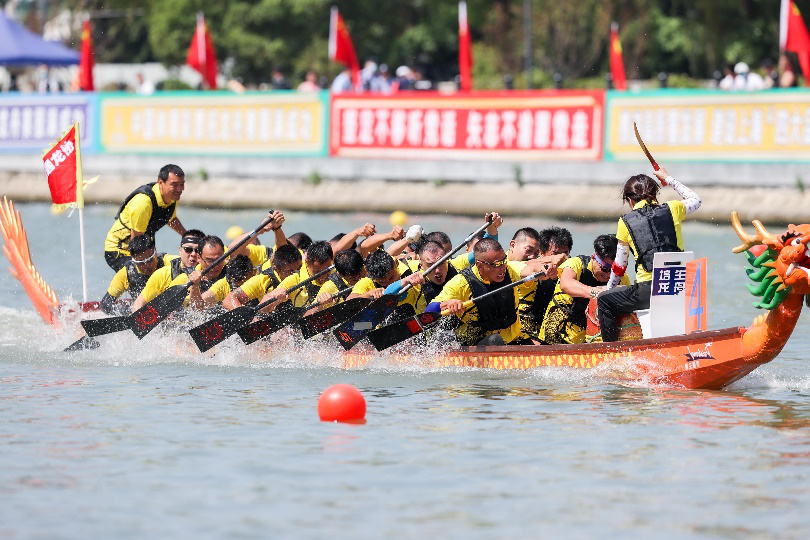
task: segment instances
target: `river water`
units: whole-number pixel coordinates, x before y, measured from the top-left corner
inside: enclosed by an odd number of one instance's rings
[[[215,355],[196,355],[182,339],[156,331],[141,342],[131,335],[106,336],[98,350],[69,354],[59,352],[75,338],[75,322],[58,332],[40,321],[17,282],[4,272],[0,290],[0,538],[527,538],[810,538],[810,343],[806,313],[780,357],[723,391],[712,392],[619,383],[567,368],[504,372],[432,368],[418,358],[409,366],[377,360],[364,369],[342,370],[335,351],[280,342],[272,352],[228,343]],[[730,254],[737,239],[729,225],[686,224],[685,234],[696,255],[710,257],[709,294],[710,328],[747,325],[758,313],[745,289],[742,256]],[[35,264],[63,301],[81,292],[77,216],[53,216],[46,205],[20,205]],[[321,423],[315,409],[320,392],[334,383],[351,383],[362,390],[369,406],[365,425]],[[96,205],[86,210],[90,298],[99,299],[113,273],[103,263],[101,245],[116,208]],[[289,213],[285,231],[307,230],[316,240],[372,220],[382,229],[388,216]],[[261,221],[261,213],[181,209],[183,224],[220,235],[233,223],[249,229]],[[478,226],[478,219],[433,216],[412,218],[427,230],[444,229],[457,242]],[[615,230],[615,224],[570,224],[577,253],[589,254],[594,236]],[[508,218],[501,239],[523,226],[545,227],[549,221]],[[175,252],[178,236],[167,230],[158,235],[159,249]]]

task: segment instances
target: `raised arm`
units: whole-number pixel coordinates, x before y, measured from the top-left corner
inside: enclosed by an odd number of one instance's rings
[[[695,211],[701,206],[702,202],[699,196],[694,191],[687,187],[677,180],[672,177],[662,166],[654,173],[659,180],[671,186],[683,200],[686,210],[686,214],[689,214]]]

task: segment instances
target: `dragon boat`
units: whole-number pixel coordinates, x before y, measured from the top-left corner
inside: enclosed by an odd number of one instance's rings
[[[751,267],[745,270],[753,283],[748,285],[748,290],[758,298],[754,305],[765,311],[748,326],[693,332],[689,334],[606,343],[541,346],[498,346],[464,347],[439,355],[436,365],[503,370],[524,370],[543,367],[594,370],[601,375],[624,381],[638,381],[697,389],[722,389],[778,356],[792,334],[804,303],[810,303],[810,225],[790,225],[782,234],[772,234],[757,220],[753,221],[756,234],[747,234],[734,212],[731,222],[742,243],[733,249],[734,253],[744,253]],[[0,230],[5,240],[4,252],[12,263],[11,274],[21,282],[36,309],[47,323],[58,326],[60,304],[54,292],[36,270],[32,262],[20,216],[9,201],[4,201],[0,213]],[[380,355],[375,350],[354,349],[343,353],[342,360],[346,368],[362,367]],[[412,362],[406,350],[389,356],[393,362]],[[91,304],[81,310],[93,310]]]

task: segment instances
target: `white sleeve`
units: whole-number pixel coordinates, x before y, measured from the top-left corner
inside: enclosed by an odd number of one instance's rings
[[[667,184],[671,185],[673,188],[683,200],[686,210],[686,214],[689,214],[695,211],[701,206],[702,202],[699,196],[693,191],[669,175],[666,179]]]
[[[614,262],[614,266],[626,268],[629,260],[629,248],[626,244],[618,243],[616,255]],[[621,282],[622,276],[616,275],[612,269],[611,271],[611,275],[606,286],[607,289],[611,289],[617,286]]]

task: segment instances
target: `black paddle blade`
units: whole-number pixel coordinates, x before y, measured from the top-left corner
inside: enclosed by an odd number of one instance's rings
[[[307,308],[303,307],[297,308],[290,308],[275,312],[264,318],[240,329],[238,334],[245,344],[250,344],[283,328],[299,320],[302,315],[306,312]]]
[[[391,314],[398,304],[398,295],[388,294],[381,297],[370,304],[360,313],[350,320],[345,322],[336,328],[333,332],[345,350],[349,350],[353,347],[371,330]]]
[[[100,344],[97,340],[92,337],[86,335],[81,338],[70,345],[63,350],[63,352],[73,352],[83,350],[94,349],[98,348]]]
[[[369,340],[378,351],[382,351],[392,346],[402,342],[423,332],[424,327],[438,321],[441,317],[440,313],[430,312],[426,312],[413,317],[369,332],[368,336]]]
[[[371,303],[371,299],[365,298],[353,298],[353,299],[343,302],[324,310],[315,313],[300,320],[299,323],[304,339],[308,339],[327,330],[335,325],[343,323],[359,312]]]
[[[249,323],[255,315],[256,310],[251,306],[241,306],[233,310],[229,311],[194,328],[189,331],[192,338],[200,351],[204,352],[223,341],[229,337],[238,330]]]
[[[130,315],[104,318],[83,320],[80,322],[88,337],[94,337],[98,336],[130,329],[131,325]]]
[[[173,312],[182,306],[188,290],[187,285],[175,285],[165,291],[131,315],[131,329],[140,340],[150,332],[161,322]]]

